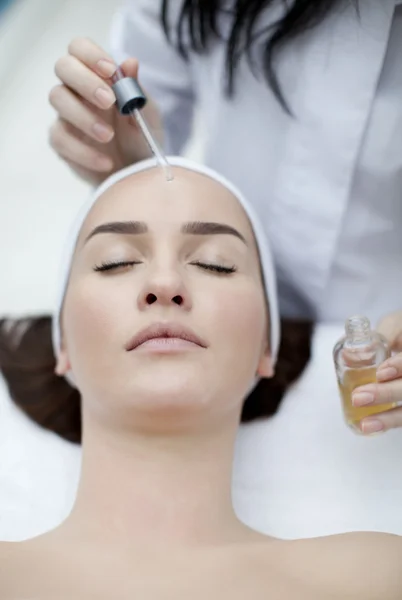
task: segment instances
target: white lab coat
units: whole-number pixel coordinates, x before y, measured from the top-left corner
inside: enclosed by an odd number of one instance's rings
[[[278,59],[277,67],[284,93],[295,115],[291,118],[283,111],[262,77],[257,81],[244,59],[238,75],[236,96],[232,101],[223,95],[224,45],[216,42],[207,55],[192,55],[187,64],[167,42],[159,22],[159,1],[132,0],[126,2],[114,19],[111,35],[111,51],[119,62],[132,55],[140,59],[140,80],[161,109],[167,133],[166,152],[179,154],[190,134],[195,104],[199,107],[205,132],[204,161],[237,184],[254,205],[261,218],[272,245],[276,261],[282,315],[307,316],[323,321],[340,321],[355,313],[364,313],[375,322],[390,311],[402,309],[402,5],[394,0],[366,0],[360,3],[360,19],[353,7],[342,7],[318,27],[287,46]],[[261,18],[261,26],[279,16],[268,10]],[[228,30],[230,15],[222,14],[222,26]]]

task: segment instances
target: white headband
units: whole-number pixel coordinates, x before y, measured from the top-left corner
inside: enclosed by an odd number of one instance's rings
[[[270,325],[270,346],[273,364],[275,364],[279,347],[280,333],[280,328],[274,264],[266,235],[258,218],[250,204],[236,187],[222,176],[209,168],[181,157],[168,157],[168,162],[173,166],[182,167],[191,171],[203,174],[220,183],[234,195],[245,211],[253,229],[259,252],[267,299],[269,305]],[[55,357],[59,355],[61,343],[61,332],[60,321],[61,311],[70,273],[72,260],[79,234],[83,224],[92,207],[99,197],[119,181],[133,174],[155,167],[155,159],[151,158],[122,169],[104,181],[83,205],[74,222],[66,242],[61,262],[55,307],[52,325],[52,338]],[[69,373],[66,378],[74,386],[73,379]]]

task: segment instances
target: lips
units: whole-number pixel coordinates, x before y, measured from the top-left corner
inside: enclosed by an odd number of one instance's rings
[[[137,334],[127,343],[126,348],[127,351],[131,351],[151,340],[164,339],[175,339],[194,344],[202,348],[207,348],[207,343],[194,333],[191,329],[179,324],[171,323],[156,323],[142,330]]]

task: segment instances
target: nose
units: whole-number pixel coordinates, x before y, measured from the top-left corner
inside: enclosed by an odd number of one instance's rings
[[[152,305],[163,306],[163,307],[176,306],[187,311],[191,309],[192,305],[190,294],[182,278],[179,273],[173,270],[164,269],[154,273],[148,277],[138,297],[138,306],[140,310],[144,310],[148,308]]]

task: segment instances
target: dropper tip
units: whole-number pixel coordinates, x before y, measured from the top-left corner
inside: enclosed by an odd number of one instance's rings
[[[170,168],[167,168],[166,171],[166,181],[168,182],[172,182],[174,179],[174,177],[172,173]]]
[[[159,146],[157,142],[152,135],[149,129],[138,108],[135,108],[130,111],[130,113],[140,128],[153,154],[156,159],[158,165],[163,168],[165,176],[166,181],[170,182],[174,179],[172,171],[169,163],[161,148]]]

